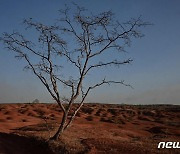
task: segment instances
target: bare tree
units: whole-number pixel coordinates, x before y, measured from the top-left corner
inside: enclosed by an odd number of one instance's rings
[[[38,33],[36,41],[33,37],[33,41],[27,40],[24,35],[23,35],[18,32],[8,33],[4,33],[0,40],[4,42],[7,49],[15,52],[17,58],[24,59],[27,63],[26,69],[30,69],[38,77],[52,97],[57,103],[59,105],[63,112],[62,120],[58,129],[54,136],[50,139],[58,139],[65,129],[67,129],[70,125],[83,104],[90,91],[105,84],[121,84],[127,86],[131,86],[122,81],[107,80],[104,76],[101,81],[95,81],[94,85],[88,86],[85,85],[85,79],[87,79],[87,75],[94,70],[107,66],[119,66],[131,63],[131,59],[120,60],[118,57],[113,60],[113,54],[117,51],[119,52],[124,51],[124,47],[129,46],[131,42],[132,38],[139,38],[144,35],[139,30],[140,27],[148,25],[150,23],[143,22],[140,18],[132,19],[127,22],[123,23],[114,20],[114,14],[110,11],[104,12],[97,15],[93,15],[83,8],[77,6],[76,12],[73,16],[68,8],[60,12],[61,17],[55,25],[49,26],[32,20],[32,18],[24,20],[27,29],[33,29],[37,32],[33,35],[36,36]],[[63,75],[69,70],[62,67],[66,65],[64,59],[66,59],[73,69],[76,70],[76,75],[67,78]],[[62,95],[62,90],[61,88],[66,87],[70,89],[70,96],[66,97]],[[109,56],[108,61],[100,61],[101,57],[106,54]],[[72,109],[72,104],[78,102],[76,107],[78,108]],[[65,106],[64,101],[68,104]]]

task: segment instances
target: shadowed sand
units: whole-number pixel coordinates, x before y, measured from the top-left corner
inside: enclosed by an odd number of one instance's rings
[[[48,146],[44,143],[34,139],[35,138],[30,138],[13,134],[1,133],[0,134],[0,153],[9,154],[33,154],[37,153],[48,154],[52,153],[50,149],[48,149]]]

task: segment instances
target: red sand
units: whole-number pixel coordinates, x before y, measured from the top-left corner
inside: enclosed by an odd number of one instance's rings
[[[17,154],[26,153],[62,153],[62,151],[72,153],[117,153],[127,154],[134,153],[176,153],[180,152],[180,149],[157,149],[158,142],[163,141],[180,141],[180,106],[161,105],[145,106],[116,105],[98,104],[85,104],[76,118],[72,126],[66,131],[58,142],[54,142],[49,146],[45,142],[37,140],[36,138],[46,140],[55,132],[61,119],[62,114],[59,108],[56,104],[0,104],[0,153],[19,153]]]

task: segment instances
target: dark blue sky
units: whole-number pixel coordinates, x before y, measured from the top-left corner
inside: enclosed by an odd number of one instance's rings
[[[92,102],[115,103],[129,103],[140,104],[159,103],[180,104],[180,41],[180,6],[180,0],[151,0],[147,1],[143,0],[128,0],[124,1],[116,0],[77,0],[76,3],[87,8],[90,11],[94,13],[98,13],[102,11],[111,10],[115,13],[117,19],[121,21],[127,20],[133,17],[138,17],[140,14],[144,20],[152,23],[155,25],[142,29],[146,37],[144,37],[133,41],[131,47],[125,49],[129,52],[125,56],[135,59],[132,65],[126,66],[119,69],[113,69],[109,68],[104,71],[106,75],[116,80],[124,79],[126,82],[131,84],[134,88],[133,90],[129,88],[117,85],[101,87],[92,92],[86,101]],[[13,102],[30,102],[37,98],[45,102],[52,101],[50,97],[39,81],[32,73],[22,71],[24,62],[16,60],[11,52],[5,50],[0,43],[0,103]],[[17,30],[21,31],[22,27],[21,23],[24,18],[32,17],[34,19],[49,24],[54,22],[54,20],[58,18],[58,10],[64,7],[64,4],[69,4],[73,1],[63,0],[28,0],[24,1],[20,0],[0,0],[0,35],[4,32],[12,32],[13,30]],[[92,81],[100,75],[96,74],[92,76]]]

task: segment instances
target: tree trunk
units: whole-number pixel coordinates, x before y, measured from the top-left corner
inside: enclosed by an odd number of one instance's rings
[[[57,131],[54,136],[51,137],[50,140],[58,140],[58,139],[63,132],[65,127],[66,122],[68,114],[66,113],[64,113],[63,116],[61,123]]]

